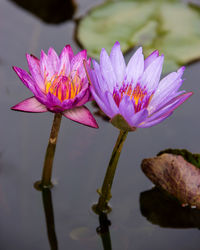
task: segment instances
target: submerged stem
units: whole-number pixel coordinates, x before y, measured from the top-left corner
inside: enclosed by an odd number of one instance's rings
[[[111,190],[114,177],[120,155],[123,145],[124,142],[127,136],[128,131],[120,130],[120,132],[114,148],[111,156],[109,164],[107,170],[106,175],[105,175],[102,187],[99,191],[100,196],[97,205],[93,206],[94,210],[98,213],[101,212],[105,212],[109,210],[108,203],[111,198]]]
[[[51,194],[51,190],[46,188],[44,189],[42,189],[42,196],[44,209],[46,222],[47,230],[48,237],[51,249],[52,250],[57,250],[58,248],[58,244],[55,229],[54,216],[52,200]]]
[[[42,180],[39,182],[38,186],[41,188],[49,188],[53,186],[51,182],[52,171],[54,156],[56,147],[57,139],[61,122],[62,114],[60,113],[55,113],[53,122],[51,132],[49,139],[48,146],[47,146],[45,158],[44,163],[42,176]]]
[[[100,213],[99,216],[99,221],[100,225],[99,226],[96,230],[97,232],[100,236],[102,240],[103,245],[103,249],[106,250],[112,250],[112,247],[110,234],[109,227],[111,224],[112,223],[108,220],[107,216],[108,215],[104,213]]]

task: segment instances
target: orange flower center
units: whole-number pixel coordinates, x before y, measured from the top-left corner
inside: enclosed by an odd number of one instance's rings
[[[52,77],[49,81],[45,81],[45,86],[46,84],[45,91],[47,95],[49,92],[55,96],[62,102],[68,99],[72,99],[76,97],[79,94],[82,87],[82,82],[80,78],[77,73],[76,73],[72,80],[72,78],[70,76],[60,75],[53,75]]]
[[[114,89],[113,93],[113,97],[118,107],[119,107],[121,101],[124,96],[129,96],[132,101],[133,99],[133,103],[135,111],[136,112],[140,111],[142,108],[146,108],[148,105],[153,95],[154,94],[149,95],[145,88],[141,88],[140,84],[138,83],[134,88],[133,90],[132,85],[127,85],[123,84],[123,86],[119,89]]]

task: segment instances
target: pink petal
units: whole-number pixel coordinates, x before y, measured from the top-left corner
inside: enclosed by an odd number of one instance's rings
[[[73,53],[72,49],[70,45],[68,45],[64,47],[60,55],[60,60],[59,73],[59,75],[62,70],[67,76],[70,74],[71,68],[71,61],[73,57]]]
[[[52,68],[54,69],[54,72],[58,72],[58,69],[60,60],[57,54],[53,48],[49,48],[48,53],[48,58],[51,64],[52,64]]]
[[[40,89],[44,90],[44,82],[42,74],[41,76],[40,62],[36,57],[28,54],[26,55],[29,68],[30,73],[37,84],[40,88]]]
[[[55,73],[54,66],[53,62],[52,62],[44,52],[45,51],[41,50],[40,67],[41,65],[41,73],[46,79],[46,76],[49,81]]]
[[[73,57],[71,61],[72,71],[74,71],[78,70],[79,67],[82,66],[83,62],[83,60],[87,60],[87,51],[85,50],[80,51],[77,55],[76,55]]]
[[[93,116],[89,110],[84,106],[80,106],[82,107],[78,107],[64,111],[63,114],[66,117],[71,120],[82,124],[90,127],[97,128],[98,128],[98,125],[95,120]]]
[[[89,88],[88,87],[84,92],[83,90],[83,94],[81,93],[80,92],[78,96],[77,97],[77,101],[78,101],[76,105],[78,108],[78,106],[82,106],[83,105],[89,101],[90,101],[91,97],[91,93]]]
[[[13,67],[14,70],[17,74],[20,79],[25,85],[26,87],[30,89],[33,94],[37,97],[41,99],[45,99],[45,95],[38,86],[28,73],[24,70],[17,67]]]
[[[30,75],[24,70],[20,68],[14,66],[13,69],[16,73],[20,79],[24,84],[24,85],[32,91],[34,88],[34,82]]]
[[[35,97],[30,97],[32,98],[29,98],[19,103],[11,108],[13,110],[28,112],[40,113],[41,112],[46,112],[48,111],[45,105],[41,104]]]

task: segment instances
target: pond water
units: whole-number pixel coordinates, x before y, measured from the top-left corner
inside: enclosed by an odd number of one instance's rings
[[[152,128],[141,129],[129,134],[122,151],[113,185],[111,203],[113,210],[108,216],[109,223],[105,224],[104,233],[100,234],[96,230],[99,226],[99,218],[91,209],[92,204],[96,202],[99,197],[95,190],[101,186],[110,156],[119,131],[100,117],[96,117],[99,126],[98,130],[79,125],[63,117],[54,162],[53,179],[55,186],[50,192],[42,193],[34,189],[33,183],[40,178],[47,143],[54,114],[49,113],[41,114],[31,114],[11,111],[10,107],[32,95],[22,84],[12,69],[12,65],[27,69],[27,65],[25,57],[26,52],[39,56],[41,49],[47,50],[51,45],[59,53],[65,44],[70,44],[76,53],[80,50],[74,39],[74,35],[76,23],[73,19],[84,15],[89,9],[102,1],[79,0],[73,18],[57,24],[44,23],[37,15],[22,8],[13,1],[0,0],[0,46],[1,50],[0,57],[0,106],[1,116],[0,129],[1,133],[0,154],[0,250],[24,249],[28,250],[65,249],[75,250],[102,249],[109,249],[120,250],[145,250],[149,249],[176,250],[194,250],[199,249],[200,237],[200,212],[195,209],[183,208],[166,199],[156,190],[150,191],[153,185],[142,172],[140,166],[142,159],[155,156],[158,152],[167,148],[184,148],[192,152],[200,152],[200,109],[200,62],[188,66],[184,75],[185,81],[182,89],[195,92],[193,96],[179,108],[175,111],[173,115],[162,123]],[[97,109],[90,104],[86,104],[94,113]]]

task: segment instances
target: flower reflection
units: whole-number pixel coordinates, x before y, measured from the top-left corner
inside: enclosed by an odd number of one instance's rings
[[[144,60],[141,46],[131,58],[127,66],[126,66],[123,55],[121,51],[119,42],[116,42],[109,57],[105,49],[102,49],[100,57],[100,65],[95,61],[93,61],[94,70],[93,70],[86,66],[91,84],[91,91],[97,103],[104,113],[110,117],[113,124],[120,129],[127,130],[134,130],[138,127],[150,127],[161,122],[171,115],[175,109],[179,106],[192,95],[192,92],[179,91],[183,81],[182,76],[184,71],[184,67],[180,68],[177,72],[172,72],[160,81],[164,57],[162,54],[160,57],[158,51],[154,51],[151,55]]]
[[[13,68],[23,83],[34,95],[34,97],[29,98],[12,107],[13,110],[29,112],[45,112],[50,111],[56,113],[61,113],[66,117],[74,121],[88,126],[97,128],[98,126],[94,118],[88,109],[83,105],[91,99],[91,94],[89,89],[89,85],[83,65],[83,59],[90,63],[90,59],[87,60],[87,53],[85,49],[74,56],[71,46],[68,45],[64,47],[59,57],[53,48],[49,48],[47,56],[42,50],[40,60],[34,56],[27,54],[27,58],[30,74],[29,74],[23,69],[16,67]]]

